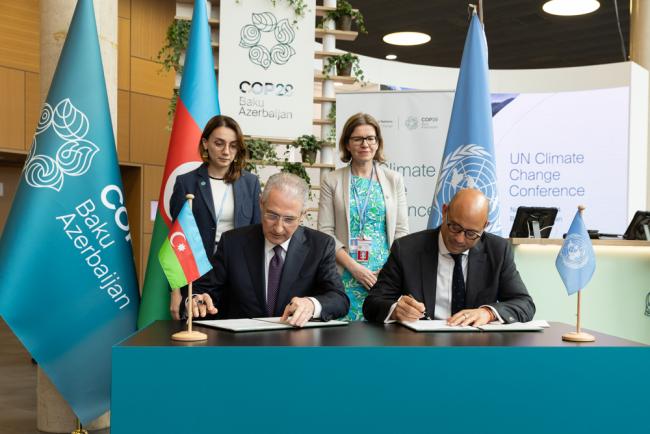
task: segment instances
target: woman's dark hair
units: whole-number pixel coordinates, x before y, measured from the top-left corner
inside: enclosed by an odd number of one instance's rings
[[[237,139],[238,147],[237,153],[228,171],[224,177],[225,183],[233,183],[241,176],[243,168],[246,166],[248,157],[248,150],[240,127],[236,121],[232,118],[224,115],[218,115],[211,118],[206,124],[198,144],[199,155],[204,162],[209,163],[209,155],[202,143],[204,139],[208,141],[211,134],[216,128],[225,127],[234,131]]]

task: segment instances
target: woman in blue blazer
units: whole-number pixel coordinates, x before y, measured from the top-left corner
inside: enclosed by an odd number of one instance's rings
[[[247,159],[247,150],[240,127],[235,120],[227,116],[219,115],[210,119],[204,129],[197,149],[204,163],[196,169],[188,173],[178,176],[170,202],[170,210],[172,219],[176,218],[186,200],[185,196],[189,193],[193,194],[192,210],[208,257],[212,258],[222,233],[228,230],[261,222],[259,205],[260,185],[258,177],[244,170]],[[180,291],[174,290],[169,308],[175,320],[180,318]]]

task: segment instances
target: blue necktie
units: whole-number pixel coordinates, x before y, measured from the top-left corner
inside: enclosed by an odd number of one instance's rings
[[[464,277],[462,267],[462,254],[449,254],[455,261],[452,279],[452,315],[465,308],[465,296],[466,294]]]
[[[273,249],[274,251],[274,255],[270,261],[269,266],[267,282],[268,282],[267,289],[267,315],[270,317],[274,316],[275,307],[277,302],[279,286],[282,272],[283,262],[282,253],[283,249],[280,245],[276,245]]]

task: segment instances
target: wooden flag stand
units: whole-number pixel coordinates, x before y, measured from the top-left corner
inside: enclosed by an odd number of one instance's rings
[[[594,336],[590,334],[581,331],[580,325],[581,311],[581,289],[577,293],[577,311],[576,332],[570,332],[562,335],[562,341],[579,342],[593,342],[596,340]],[[586,207],[579,205],[578,208],[581,215]]]
[[[188,315],[187,324],[187,330],[182,331],[172,334],[172,340],[189,342],[198,341],[202,341],[207,340],[207,335],[201,332],[192,330],[192,313],[191,309],[192,297],[192,282],[189,282],[188,287],[188,305],[186,310]],[[191,194],[187,194],[186,197],[189,202],[190,211],[192,208],[192,201],[195,196]]]
[[[83,429],[79,420],[78,418],[77,420],[77,427],[73,432],[72,430],[71,434],[89,434],[87,430]]]
[[[579,342],[593,342],[596,340],[594,336],[585,332],[581,332],[580,325],[580,313],[581,293],[581,289],[577,294],[577,313],[576,332],[570,332],[562,335],[562,341]]]

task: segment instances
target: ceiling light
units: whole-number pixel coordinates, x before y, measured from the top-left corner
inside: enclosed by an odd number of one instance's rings
[[[549,14],[563,16],[576,16],[590,13],[596,10],[601,6],[598,0],[551,0],[544,3],[543,8],[544,11]]]
[[[425,44],[431,40],[430,36],[424,33],[416,32],[397,32],[384,35],[382,39],[386,43],[394,45],[409,46]]]
[[[394,54],[388,54],[384,57],[388,60],[393,60],[397,59],[397,56]]]

